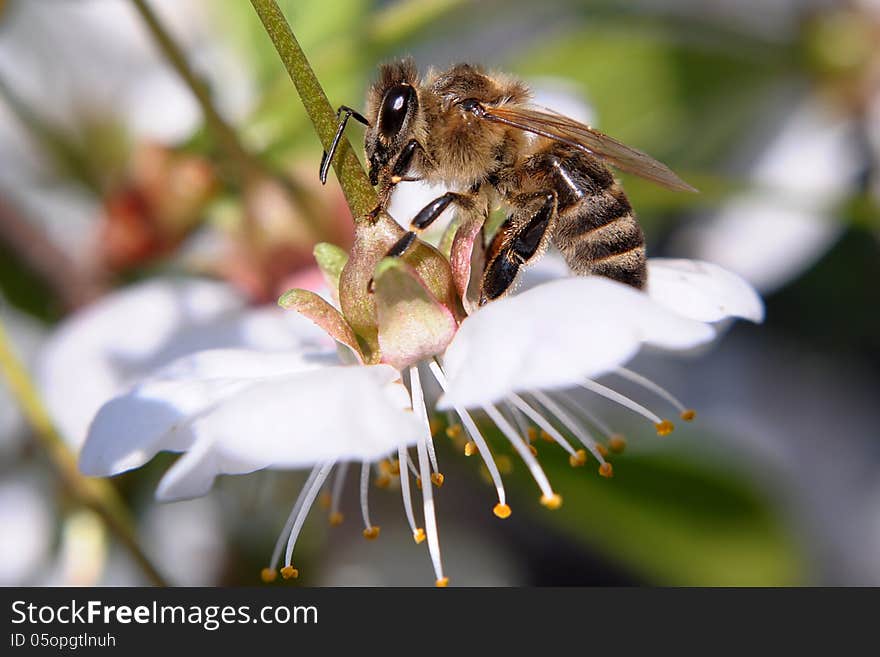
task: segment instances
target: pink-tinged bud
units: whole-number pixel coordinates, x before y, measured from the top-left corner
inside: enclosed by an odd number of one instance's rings
[[[399,258],[384,258],[375,270],[374,285],[378,324],[378,337],[381,353],[381,360],[400,370],[432,356],[443,352],[455,334],[458,324],[452,312],[438,301],[413,269]]]
[[[343,315],[359,338],[364,349],[367,362],[377,362],[381,359],[378,336],[378,322],[374,295],[368,291],[378,263],[385,257],[389,250],[404,234],[403,230],[387,213],[381,212],[374,220],[358,222],[355,231],[355,239],[348,260],[341,273],[339,285],[339,300]],[[417,239],[400,259],[411,267],[430,293],[458,319],[464,315],[460,310],[449,264],[445,257],[433,247]]]

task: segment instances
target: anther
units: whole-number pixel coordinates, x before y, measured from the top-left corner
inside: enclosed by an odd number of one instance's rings
[[[495,516],[501,519],[509,518],[512,512],[511,509],[507,504],[499,503],[494,506],[493,511]]]
[[[423,528],[417,528],[413,533],[413,538],[416,544],[420,544],[425,540],[426,536],[425,532]]]
[[[611,451],[618,454],[624,452],[626,445],[626,440],[621,434],[615,434],[610,437],[609,442],[609,446]]]
[[[262,569],[260,576],[262,581],[265,583],[270,583],[276,580],[278,575],[277,571],[273,568],[266,567]]]
[[[390,467],[389,471],[391,475],[396,476],[400,475],[400,465],[399,460],[396,459],[390,462]]]
[[[609,452],[607,447],[603,444],[599,443],[596,444],[596,449],[603,458],[607,457]]]
[[[558,493],[554,493],[550,495],[543,495],[540,500],[540,503],[548,509],[555,510],[561,507],[562,503],[562,498]]]
[[[282,568],[280,572],[282,576],[285,580],[298,578],[299,574],[299,571],[291,565],[287,565]]]
[[[416,482],[416,486],[420,491],[422,488],[422,484],[421,477],[416,477],[415,482]]]
[[[391,483],[391,479],[389,475],[385,474],[381,474],[375,478],[374,483],[377,488],[384,489],[388,487]]]
[[[446,433],[447,437],[453,439],[457,437],[461,434],[462,430],[462,426],[459,424],[454,424],[446,428]]]
[[[696,415],[696,411],[692,409],[686,409],[680,413],[681,419],[689,422],[695,419]]]
[[[554,440],[552,436],[546,431],[545,430],[541,430],[540,432],[540,436],[542,440],[552,443]]]
[[[670,434],[674,430],[674,426],[672,422],[667,419],[664,419],[660,422],[655,424],[656,431],[659,436],[665,436]]]
[[[475,442],[470,441],[465,444],[464,448],[464,452],[465,456],[471,456],[477,452],[477,446]]]
[[[368,540],[375,540],[379,536],[380,532],[380,526],[371,526],[364,529],[362,533],[364,537]]]
[[[331,496],[329,492],[325,492],[321,494],[319,500],[319,504],[320,508],[325,509],[329,509],[331,504],[332,500]]]
[[[431,474],[431,480],[434,485],[439,488],[443,485],[445,479],[444,474],[437,472]]]
[[[344,517],[341,512],[332,512],[329,517],[329,522],[331,526],[338,526],[343,523]]]
[[[611,464],[607,462],[601,464],[598,470],[600,476],[605,478],[609,478],[613,477],[613,468]]]
[[[587,459],[586,450],[582,449],[578,449],[574,454],[569,455],[569,462],[572,467],[580,467],[585,465]]]
[[[439,588],[445,588],[447,587],[449,582],[449,578],[447,577],[444,577],[437,579],[435,583],[435,586]]]
[[[538,451],[536,447],[534,445],[530,444],[529,443],[528,447],[530,451],[534,456],[538,456]]]
[[[538,436],[538,432],[536,428],[534,427],[529,427],[527,431],[527,437],[530,442],[534,442],[537,438]]]

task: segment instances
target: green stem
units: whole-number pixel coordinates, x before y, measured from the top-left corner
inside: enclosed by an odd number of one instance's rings
[[[336,114],[297,41],[291,28],[275,0],[250,0],[275,47],[297,90],[325,150],[329,148],[337,128]],[[343,137],[336,152],[333,165],[349,206],[356,221],[360,220],[377,206],[377,197],[368,177],[347,138]]]
[[[75,458],[56,430],[25,367],[15,354],[3,325],[0,321],[0,377],[5,378],[10,390],[28,421],[38,442],[47,455],[59,478],[73,497],[98,514],[106,525],[136,561],[150,581],[157,586],[167,586],[165,580],[141,548],[135,535],[131,518],[125,505],[114,486],[106,480],[86,478],[79,472]]]

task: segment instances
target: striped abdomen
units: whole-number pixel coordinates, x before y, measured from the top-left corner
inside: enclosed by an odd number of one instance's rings
[[[644,234],[634,215],[628,199],[606,166],[594,158],[579,152],[557,147],[550,153],[544,153],[545,163],[551,166],[544,174],[557,192],[557,217],[552,239],[573,272],[580,275],[601,275],[638,288],[644,288],[647,278]]]

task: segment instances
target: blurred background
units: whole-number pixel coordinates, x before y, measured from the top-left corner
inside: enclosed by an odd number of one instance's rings
[[[702,192],[698,195],[675,194],[627,176],[623,181],[644,226],[652,255],[709,259],[741,274],[762,292],[768,309],[764,326],[738,324],[714,347],[687,361],[645,356],[635,364],[699,411],[696,421],[661,440],[605,407],[602,414],[630,439],[610,482],[569,468],[563,451],[539,445],[542,462],[566,504],[552,514],[541,507],[525,466],[503,457],[514,515],[502,523],[489,514],[494,497],[477,464],[440,432],[436,442],[446,481],[437,501],[445,565],[454,585],[880,585],[880,81],[880,4],[875,0],[609,0],[605,1],[281,0],[281,4],[332,103],[360,107],[378,62],[411,54],[422,69],[467,60],[516,74],[532,84],[541,103],[580,118],[664,161]],[[0,0],[0,317],[15,351],[25,362],[70,453],[78,451],[90,417],[102,402],[156,366],[197,348],[240,345],[283,350],[288,339],[272,302],[285,288],[318,284],[310,253],[317,240],[348,245],[351,219],[334,177],[322,188],[316,178],[321,151],[296,94],[249,2],[189,0]],[[0,379],[0,585],[136,584],[148,581],[131,556],[65,484]],[[172,584],[255,585],[305,474],[278,472],[222,478],[206,498],[160,506],[151,495],[173,456],[115,479],[147,553]],[[302,585],[422,585],[432,583],[428,551],[413,546],[396,491],[375,490],[370,500],[383,536],[373,543],[361,539],[353,494],[341,509],[352,520],[333,528],[317,507],[297,548]],[[360,145],[360,127],[351,126],[348,136]]]

